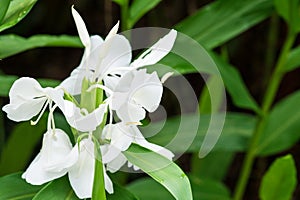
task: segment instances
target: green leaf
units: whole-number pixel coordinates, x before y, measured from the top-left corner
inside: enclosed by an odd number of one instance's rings
[[[260,112],[260,109],[256,102],[251,95],[248,90],[238,70],[224,61],[219,57],[214,54],[211,54],[215,62],[219,69],[226,88],[231,97],[234,104],[239,107],[247,109],[250,109],[258,113]]]
[[[190,184],[189,180],[182,170],[174,163],[161,155],[144,148],[133,143],[124,153],[129,162],[135,165],[145,172],[155,180],[165,187],[176,199],[184,199],[188,200],[192,199],[192,193]]]
[[[300,110],[294,108],[298,108],[300,100],[300,91],[297,91],[282,100],[274,106],[267,119],[266,126],[264,132],[263,132],[256,150],[257,154],[265,156],[266,155],[277,154],[275,153],[281,152],[293,146],[300,138]]]
[[[17,76],[7,75],[0,75],[0,96],[6,97],[7,95],[8,97],[9,91],[10,89],[15,80],[19,79],[18,78]],[[60,81],[48,79],[37,79],[43,88],[44,87],[57,87],[55,86],[59,85]]]
[[[128,18],[129,27],[133,27],[136,22],[145,14],[153,8],[159,3],[162,1],[160,0],[142,0],[144,1],[138,0],[134,0],[131,5],[130,7],[129,14],[129,20]]]
[[[76,200],[80,199],[76,196],[69,183],[67,176],[64,176],[64,177],[57,179],[49,183],[43,188],[34,196],[33,200],[46,200],[44,199],[51,200],[63,199],[68,200]]]
[[[230,200],[229,191],[222,183],[207,179],[200,179],[194,176],[190,176],[191,183],[193,190],[193,199],[208,200]],[[157,199],[170,200],[174,199],[166,189],[162,187],[156,182],[150,178],[142,178],[129,184],[127,187],[130,191],[138,196],[142,200],[150,200]]]
[[[1,0],[0,7],[0,25],[6,13],[8,8],[11,1],[12,0]]]
[[[52,200],[62,199],[67,200],[78,200],[79,198],[77,197],[69,183],[68,176],[64,176],[49,183],[43,188],[34,196],[33,200],[45,200],[43,199]],[[112,194],[107,194],[107,200],[120,200],[118,199],[127,200],[137,200],[137,199],[134,194],[133,194],[123,187],[120,186],[116,184],[113,185],[114,189],[114,193]]]
[[[21,173],[14,173],[16,174],[11,174],[0,178],[0,199],[11,200],[31,200],[34,195],[44,186],[42,185],[38,186],[34,186],[25,182],[26,181],[21,178]]]
[[[264,176],[262,180],[259,193],[261,199],[264,200],[288,200],[292,199],[292,195],[297,183],[296,167],[293,159],[291,155],[286,155],[286,156],[276,159],[272,164]]]
[[[16,35],[3,35],[1,36],[0,37],[0,59],[2,59],[12,55],[14,55],[21,52],[35,48],[42,47],[82,47],[82,45],[78,37],[65,35],[58,36],[44,35],[36,35],[28,38],[24,38]]]
[[[0,32],[15,25],[16,24],[20,21],[26,16],[37,1],[38,0],[12,0],[2,21],[0,25]]]
[[[43,134],[46,130],[46,117],[43,117],[36,126],[31,126],[29,122],[24,122],[17,125],[13,130],[5,144],[1,153],[0,162],[0,175],[3,175],[19,171],[24,170],[27,165],[32,158],[33,153],[37,145],[41,140]]]
[[[175,29],[190,36],[199,42],[207,48],[211,49],[220,45],[224,43],[260,22],[270,16],[273,10],[273,0],[238,0],[240,1],[232,0],[218,0],[220,1],[215,1],[202,8],[192,16],[185,19],[183,21],[176,25]]]
[[[128,4],[128,0],[111,0],[114,2],[120,5],[121,6]]]
[[[211,122],[210,130],[213,134],[221,128],[222,132],[216,144],[213,149],[213,151],[230,151],[228,152],[242,151],[246,150],[250,138],[253,132],[255,126],[256,120],[253,116],[240,113],[233,113],[227,112],[224,127],[222,128],[222,122],[221,120],[222,116],[218,114],[215,114],[215,121],[211,121],[211,115],[201,115],[199,124],[199,116],[193,115],[185,115],[169,118],[165,121],[152,123],[146,127],[142,127],[142,132],[149,141],[159,145],[164,146],[174,152],[186,152],[186,143],[188,146],[187,152],[198,152],[202,144],[208,128]],[[196,126],[196,137],[194,134],[195,128]],[[153,132],[158,134],[153,136]]]
[[[296,33],[300,31],[300,1],[298,0],[274,0],[274,4],[276,9],[278,13],[287,23],[292,31]]]
[[[196,42],[189,38],[179,33],[175,43],[175,44],[170,54],[160,61],[160,64],[166,65],[171,67],[178,72],[183,74],[188,73],[205,73],[214,74],[218,75],[220,73],[223,80],[225,86],[227,90],[231,96],[233,101],[236,106],[247,109],[250,109],[258,113],[260,112],[258,105],[249,92],[237,69],[236,69],[224,61],[218,56],[212,52],[208,52]],[[177,54],[181,56],[181,57],[174,55]]]
[[[107,200],[121,200],[119,199],[126,200],[138,200],[138,199],[135,195],[125,188],[114,183],[113,188],[114,186],[114,193],[112,194],[107,194]]]
[[[300,54],[300,47],[298,47],[294,49],[288,54],[287,59],[285,66],[283,70],[285,71],[283,72],[289,72],[293,70],[294,70],[300,66],[300,58],[299,60]]]

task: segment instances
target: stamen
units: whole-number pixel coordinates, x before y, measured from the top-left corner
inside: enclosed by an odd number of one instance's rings
[[[87,89],[87,92],[90,92],[94,89],[98,88],[102,89],[106,92],[110,94],[114,93],[113,92],[112,90],[105,86],[100,84],[95,84],[91,86]]]
[[[38,123],[46,109],[48,104],[49,104],[50,100],[48,99],[44,105],[37,119],[34,121],[31,120],[30,123],[32,125],[36,125]]]

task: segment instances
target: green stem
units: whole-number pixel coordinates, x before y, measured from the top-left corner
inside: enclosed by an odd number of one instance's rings
[[[234,194],[233,199],[236,200],[241,200],[244,194],[255,158],[257,154],[257,147],[260,137],[263,132],[266,122],[266,117],[268,114],[275,97],[277,91],[281,81],[284,74],[282,69],[284,66],[289,52],[294,42],[296,35],[290,32],[287,36],[286,40],[280,54],[277,64],[273,73],[271,77],[263,100],[262,107],[262,113],[258,120],[257,124],[251,139],[245,159],[243,163],[242,170],[237,183]]]
[[[97,138],[101,137],[102,127],[98,127],[93,133],[94,138],[95,138],[94,142],[95,146],[95,162],[94,177],[92,195],[92,199],[95,200],[106,200],[105,186],[104,182],[104,178],[103,165],[101,161],[101,157],[100,146],[97,141]],[[82,83],[81,102],[80,101],[81,108],[85,108],[89,113],[91,112],[101,104],[103,100],[103,91],[100,89],[94,89],[88,93],[87,90],[92,84],[89,80],[85,78]]]
[[[103,165],[101,161],[101,159],[95,159],[95,170],[93,186],[92,197],[93,200],[106,200],[105,186],[104,179]]]

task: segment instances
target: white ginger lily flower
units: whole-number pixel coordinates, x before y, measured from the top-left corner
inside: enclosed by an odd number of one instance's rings
[[[72,7],[72,11],[73,17],[75,21],[80,38],[85,48],[85,51],[81,62],[79,66],[72,71],[71,76],[64,80],[61,84],[69,93],[73,95],[77,95],[81,93],[82,80],[86,78],[92,82],[97,82],[106,79],[108,74],[116,68],[120,68],[128,67],[130,63],[131,59],[131,47],[128,40],[124,36],[117,34],[119,26],[119,22],[113,27],[103,42],[102,38],[99,36],[92,36],[90,37],[87,30],[84,22],[78,12]]]
[[[138,128],[134,125],[126,125],[122,122],[115,124],[110,124],[106,125],[103,131],[102,139],[110,141],[110,143],[101,146],[102,157],[102,161],[106,166],[109,171],[113,173],[117,171],[125,164],[127,160],[125,156],[124,156],[122,152],[127,150],[132,143],[134,143],[162,155],[171,161],[174,156],[174,154],[169,150],[165,148],[155,144],[148,142],[144,137]],[[139,168],[134,165],[134,169],[136,170]],[[130,162],[128,166],[131,166]]]
[[[61,97],[63,97],[63,91],[56,88],[42,88],[38,82],[32,78],[24,77],[15,81],[12,86],[9,93],[10,103],[6,105],[2,108],[7,114],[8,118],[16,122],[29,120],[33,117],[40,113],[41,113],[37,121],[38,121],[41,116],[47,107],[52,101],[56,101]]]
[[[95,160],[94,145],[91,139],[87,138],[82,140],[79,145],[77,143],[73,148],[67,134],[63,131],[59,129],[49,130],[44,134],[42,147],[40,152],[32,162],[22,176],[28,183],[35,185],[40,185],[61,177],[68,173],[70,183],[74,191],[79,198],[91,198],[93,185]],[[104,171],[105,187],[108,193],[113,193],[113,188],[111,180]]]
[[[40,185],[58,178],[64,176],[68,172],[69,168],[73,166],[78,160],[78,147],[76,146],[72,150],[72,145],[67,134],[62,130],[56,129],[54,130],[49,130],[44,134],[42,147],[39,154],[35,158],[27,169],[22,176],[28,183],[35,185]]]
[[[111,97],[111,109],[116,111],[117,115],[122,120],[120,121],[128,123],[137,122],[145,118],[146,112],[145,110],[152,112],[156,110],[159,105],[162,96],[163,88],[162,84],[158,77],[156,71],[151,74],[146,73],[146,69],[142,69],[138,70],[131,71],[125,74],[120,80],[113,93]]]
[[[10,103],[6,105],[2,108],[7,114],[8,118],[14,121],[24,121],[32,119],[34,116],[39,115],[36,121],[32,122],[33,125],[37,123],[48,106],[50,107],[50,110],[54,109],[58,106],[62,112],[70,125],[78,130],[83,132],[87,132],[94,131],[99,124],[103,121],[103,117],[107,109],[107,105],[102,104],[96,109],[91,113],[83,113],[83,110],[79,108],[73,103],[69,101],[63,99],[64,93],[61,87],[51,88],[50,87],[42,88],[41,86],[35,79],[27,77],[22,77],[14,82],[11,88],[9,93]]]

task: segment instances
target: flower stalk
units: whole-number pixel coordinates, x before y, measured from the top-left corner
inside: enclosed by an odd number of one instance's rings
[[[259,117],[258,121],[250,142],[249,147],[247,151],[245,159],[242,166],[242,170],[237,183],[234,194],[233,199],[236,200],[241,200],[243,197],[246,188],[253,164],[257,154],[257,147],[260,137],[264,130],[266,123],[266,118],[268,115],[271,107],[274,101],[276,93],[279,87],[281,81],[284,74],[284,70],[283,69],[285,65],[288,54],[296,38],[296,34],[291,31],[288,34],[283,47],[282,48],[280,55],[275,68],[270,78],[269,84],[268,84],[265,96],[264,95],[263,102],[261,108],[261,113]]]
[[[103,164],[101,161],[101,151],[99,150],[100,146],[98,142],[94,139],[95,147],[95,165],[94,176],[92,194],[92,199],[98,200],[96,199],[106,200],[106,196],[104,178],[103,168]],[[101,89],[97,88],[87,92],[88,88],[92,85],[88,79],[84,78],[82,82],[81,101],[80,103],[82,108],[86,108],[88,112],[92,112],[94,110],[102,103],[103,99],[103,92]],[[102,127],[98,127],[92,134],[92,137],[97,138],[101,138]],[[100,125],[105,125],[105,122]],[[103,121],[107,120],[105,119],[105,117]]]

